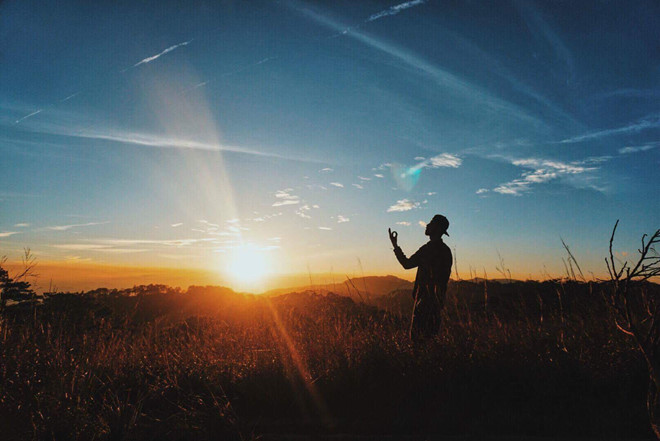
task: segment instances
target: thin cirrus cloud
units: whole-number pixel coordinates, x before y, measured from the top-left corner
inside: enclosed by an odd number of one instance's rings
[[[109,224],[109,220],[104,222],[92,222],[81,224],[74,224],[64,225],[50,226],[46,227],[46,229],[56,231],[66,231],[74,228],[85,227],[100,225]]]
[[[660,142],[653,142],[655,143],[650,143],[638,146],[627,146],[622,148],[618,150],[618,153],[623,154],[628,154],[642,152],[651,150],[659,146]]]
[[[398,60],[404,64],[425,75],[441,87],[448,89],[485,108],[508,115],[519,120],[533,124],[537,127],[546,127],[545,123],[531,114],[525,109],[505,100],[499,98],[446,70],[427,61],[410,51],[385,42],[362,32],[357,31],[357,27],[353,29],[349,28],[333,19],[298,3],[291,2],[287,4],[315,22],[356,40],[375,50],[382,52]]]
[[[315,164],[323,163],[325,162],[306,156],[282,155],[278,153],[264,151],[244,146],[226,144],[215,141],[209,141],[193,139],[186,137],[180,137],[164,135],[142,131],[130,130],[114,127],[108,127],[102,121],[94,119],[90,120],[87,115],[59,111],[50,113],[48,120],[29,123],[26,128],[32,132],[36,133],[63,137],[114,142],[121,144],[155,148],[172,149],[216,151],[235,153]],[[71,124],[71,121],[79,121],[79,124]],[[82,126],[82,122],[86,122],[86,126]]]
[[[84,241],[84,243],[73,243],[57,244],[52,247],[70,251],[112,253],[120,254],[125,253],[136,253],[150,251],[149,247],[182,248],[204,243],[217,242],[215,238],[202,238],[200,239],[171,239],[161,240],[139,239],[92,239]]]
[[[183,239],[166,239],[162,240],[142,239],[104,239],[92,240],[92,242],[103,245],[116,246],[148,245],[164,246],[171,247],[179,247],[188,246],[200,243],[217,241],[215,238],[200,238],[196,239],[188,238]]]
[[[340,188],[344,188],[344,185],[338,182],[331,182],[329,185]]]
[[[217,142],[209,142],[159,135],[151,133],[131,131],[111,128],[91,129],[81,129],[50,124],[48,125],[38,125],[31,127],[32,131],[39,133],[77,138],[107,141],[136,146],[170,149],[183,149],[215,151],[235,153],[309,163],[316,163],[323,162],[300,156],[281,155],[241,146],[224,144]]]
[[[113,253],[122,254],[129,253],[133,253],[144,252],[148,251],[147,249],[127,248],[119,248],[113,247],[109,245],[95,244],[59,244],[52,246],[55,248],[72,251],[88,251],[92,252]]]
[[[650,115],[634,123],[621,127],[592,132],[562,140],[560,143],[564,144],[577,143],[605,137],[614,136],[623,134],[636,133],[649,129],[652,129],[660,127],[660,115],[656,114],[654,115]]]
[[[555,54],[558,60],[562,62],[567,70],[569,80],[572,80],[574,76],[574,67],[573,56],[571,52],[564,42],[543,17],[541,13],[531,2],[518,1],[514,2],[526,23],[528,28],[533,35],[538,36],[547,42]]]
[[[11,236],[17,234],[21,234],[18,232],[13,232],[9,231],[7,232],[0,232],[0,238],[3,238]]]
[[[52,246],[55,248],[68,250],[79,251],[95,251],[101,249],[110,248],[110,245],[88,244],[58,244]]]

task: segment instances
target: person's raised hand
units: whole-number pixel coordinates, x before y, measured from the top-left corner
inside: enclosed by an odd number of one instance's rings
[[[396,231],[392,231],[391,228],[388,228],[389,237],[392,244],[395,249],[398,245],[397,242],[398,234]]]

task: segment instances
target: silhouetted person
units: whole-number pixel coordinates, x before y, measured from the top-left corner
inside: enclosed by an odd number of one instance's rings
[[[447,285],[451,271],[452,261],[452,255],[450,249],[442,240],[442,235],[447,234],[449,223],[446,217],[438,214],[434,216],[430,223],[426,225],[425,235],[430,236],[430,241],[424,245],[408,259],[397,243],[398,232],[388,229],[390,239],[394,248],[395,255],[404,269],[418,268],[413,290],[414,307],[410,331],[411,338],[417,340],[421,338],[431,337],[439,332],[440,325],[440,314],[444,303]]]

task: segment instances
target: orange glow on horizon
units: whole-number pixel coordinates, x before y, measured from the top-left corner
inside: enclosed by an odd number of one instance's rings
[[[92,290],[98,288],[121,289],[130,288],[137,285],[160,284],[184,288],[192,285],[203,286],[207,285],[224,286],[239,292],[249,292],[257,294],[272,290],[280,290],[288,288],[321,287],[330,287],[341,284],[349,277],[354,278],[365,276],[382,276],[391,275],[411,281],[415,278],[416,271],[372,272],[362,274],[348,273],[350,274],[324,272],[310,273],[277,272],[268,267],[270,263],[267,259],[264,263],[262,276],[258,279],[240,281],[238,275],[231,277],[224,274],[224,268],[207,269],[164,267],[103,265],[86,262],[69,262],[47,261],[37,262],[36,272],[38,276],[29,280],[39,293],[53,289],[72,292]],[[510,277],[514,280],[543,280],[565,277],[565,274],[529,274],[513,272]],[[20,262],[10,261],[2,266],[12,274],[17,274],[21,268]],[[459,271],[460,280],[470,280],[475,277],[474,270],[471,275],[467,272]],[[486,275],[489,280],[505,278],[495,272],[491,272]],[[457,280],[456,272],[452,271],[451,280]],[[595,274],[596,278],[606,278],[606,274]],[[588,274],[586,280],[592,280],[594,276]],[[482,273],[475,276],[480,279],[484,277]],[[251,257],[248,252],[244,259]],[[254,276],[248,273],[247,278]]]

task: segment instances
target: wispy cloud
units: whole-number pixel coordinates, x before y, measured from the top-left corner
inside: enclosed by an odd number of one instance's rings
[[[406,226],[410,226],[411,224],[410,222],[404,221],[399,221],[401,222],[396,222],[397,225]]]
[[[278,200],[271,205],[274,207],[289,205],[299,204],[300,200],[299,196],[292,194],[293,188],[288,188],[283,190],[278,190],[275,194],[275,196]]]
[[[346,217],[342,215],[338,215],[337,218],[337,223],[345,223],[350,221],[350,218]]]
[[[340,188],[344,188],[344,185],[338,182],[332,182],[328,185],[334,186]]]
[[[378,166],[379,167],[372,168],[372,171],[382,171],[390,169],[392,166],[392,164],[390,163],[384,163]]]
[[[660,89],[642,89],[626,88],[622,88],[603,93],[598,94],[593,97],[596,99],[619,98],[639,98],[652,99],[660,97]]]
[[[441,154],[430,158],[429,162],[427,167],[434,168],[443,167],[458,168],[462,163],[462,159],[458,156],[447,153],[443,153]]]
[[[91,244],[58,244],[53,246],[54,248],[70,250],[81,251],[95,250],[107,248],[111,248],[109,245]]]
[[[28,223],[18,223],[14,225],[14,227],[21,228],[25,228],[30,226],[30,224]]]
[[[90,240],[91,244],[105,245],[113,247],[120,246],[124,247],[138,245],[150,245],[170,247],[180,247],[189,246],[195,244],[211,242],[216,242],[218,238],[210,238],[207,237],[203,238],[192,238],[170,239],[98,239]]]
[[[408,199],[403,199],[398,201],[387,209],[387,212],[401,212],[408,211],[419,208],[422,204],[420,202],[412,201]]]
[[[453,168],[459,168],[462,164],[462,158],[456,155],[448,153],[442,153],[428,159],[423,160],[417,164],[409,168],[407,171],[408,174],[414,173],[424,168],[438,168],[442,167]]]
[[[399,187],[409,191],[414,187],[418,180],[422,169],[429,168],[433,169],[442,167],[451,168],[458,168],[462,163],[462,159],[455,155],[447,153],[443,153],[430,158],[426,159],[411,167],[392,166],[393,176]]]
[[[384,53],[429,78],[439,86],[445,88],[461,95],[467,99],[495,112],[506,114],[519,120],[523,120],[531,123],[538,127],[546,126],[544,122],[528,113],[527,110],[493,95],[487,91],[463,79],[443,68],[429,62],[408,50],[383,41],[359,31],[355,28],[350,28],[322,14],[307,7],[303,7],[298,4],[293,3],[295,9],[316,22],[322,25],[358,41],[376,50]]]
[[[621,154],[628,154],[646,151],[652,150],[660,145],[660,142],[653,142],[655,143],[650,143],[638,146],[631,146],[623,147],[617,151]]]
[[[311,217],[308,213],[311,209],[311,207],[307,204],[304,205],[299,207],[295,212],[296,215],[302,218],[307,219],[311,219]]]
[[[165,49],[159,53],[155,55],[145,58],[132,66],[133,68],[143,64],[149,63],[168,53],[173,51],[178,48],[187,45],[193,41],[193,39],[171,46]]]
[[[54,248],[65,250],[83,252],[89,252],[112,253],[116,254],[139,253],[161,248],[178,249],[195,245],[206,244],[214,244],[219,243],[216,238],[182,239],[166,239],[162,240],[154,239],[102,239],[85,240],[81,243],[68,243],[53,245]]]
[[[576,161],[569,163],[553,160],[549,160],[533,158],[526,159],[518,159],[511,161],[511,164],[531,170],[522,174],[520,178],[501,184],[493,189],[494,192],[506,195],[520,196],[525,193],[529,192],[534,185],[539,184],[546,183],[559,178],[573,176],[595,170],[595,167],[587,167],[586,164],[595,163],[589,158],[583,161]],[[487,189],[478,189],[477,194],[487,193]],[[594,185],[588,186],[593,189],[597,189]]]
[[[568,80],[571,81],[574,76],[574,68],[573,55],[563,41],[552,28],[543,17],[542,13],[535,7],[532,2],[524,1],[515,2],[526,21],[529,29],[533,35],[540,35],[549,45],[555,54],[558,60],[564,63],[568,74]]]
[[[565,139],[559,142],[562,143],[575,143],[606,137],[632,133],[638,133],[644,130],[657,128],[660,127],[660,115],[650,115],[634,123],[621,127],[610,129],[597,131]]]
[[[351,185],[359,189],[364,189],[364,186],[363,186],[359,184],[354,183],[352,184]]]
[[[380,19],[384,17],[395,15],[406,9],[414,7],[425,3],[425,0],[412,0],[396,5],[392,6],[387,9],[371,15],[366,21],[369,22]]]
[[[109,223],[109,221],[106,221],[102,222],[92,222],[81,224],[71,224],[67,225],[49,226],[45,228],[51,230],[56,231],[65,231],[73,228],[93,226],[107,224]]]
[[[52,246],[55,248],[76,251],[87,251],[109,253],[125,254],[126,253],[135,253],[148,251],[147,249],[127,248],[117,248],[110,245],[96,244],[58,244]],[[80,260],[79,256],[73,256],[77,258],[73,260]]]
[[[218,151],[281,159],[311,163],[323,162],[307,157],[282,155],[278,153],[266,152],[248,147],[192,139],[167,136],[151,133],[126,130],[114,128],[84,128],[55,124],[37,124],[30,127],[31,131],[38,133],[49,134],[67,137],[114,142],[124,144],[145,147],[172,149],[184,149],[214,151]]]
[[[179,227],[183,225],[183,223],[175,223],[170,225],[172,226],[170,227],[175,227],[173,228]]]
[[[76,255],[72,256],[65,256],[64,260],[67,262],[88,262],[93,260],[90,258],[84,258],[80,256],[74,256]]]
[[[333,172],[334,170],[334,169],[327,167],[325,168],[324,168],[320,170],[319,171],[319,172],[326,173]]]
[[[8,237],[17,234],[21,234],[18,232],[0,232],[0,238]]]
[[[319,226],[318,229],[321,230],[329,231],[333,229],[329,227]]]

